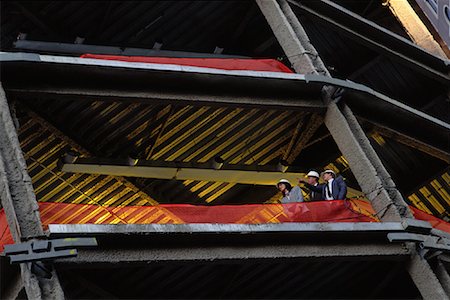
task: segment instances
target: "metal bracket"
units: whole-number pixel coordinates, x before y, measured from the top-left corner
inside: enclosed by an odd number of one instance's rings
[[[402,226],[404,227],[405,231],[412,232],[420,234],[430,234],[430,233],[433,228],[429,222],[413,219],[409,219],[409,218],[402,221]]]
[[[427,235],[412,233],[388,233],[387,236],[390,242],[412,242],[416,243],[418,252],[421,257],[426,259],[430,259],[442,253],[450,253],[450,240],[446,238],[442,237]]]
[[[4,254],[10,257],[10,263],[21,263],[51,260],[59,258],[73,257],[77,255],[77,251],[74,247],[93,247],[98,245],[95,238],[63,238],[65,239],[43,240],[33,240],[22,243],[9,245],[5,245],[4,250]]]

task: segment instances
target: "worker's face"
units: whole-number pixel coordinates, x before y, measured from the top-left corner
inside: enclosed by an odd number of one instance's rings
[[[332,174],[328,173],[324,173],[323,175],[323,179],[326,181],[328,181],[332,178]]]
[[[284,192],[286,189],[286,185],[283,183],[279,183],[277,186],[279,191],[282,192]]]
[[[312,185],[316,184],[318,180],[316,177],[309,176],[307,179],[307,182]]]

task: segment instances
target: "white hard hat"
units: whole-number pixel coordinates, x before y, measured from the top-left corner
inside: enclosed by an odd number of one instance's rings
[[[307,175],[307,177],[313,177],[320,178],[320,176],[318,172],[314,171],[309,171]]]
[[[335,177],[336,174],[333,170],[329,169],[326,170],[322,172],[322,174],[327,173],[332,173]]]
[[[292,184],[286,179],[280,179],[278,183],[276,184],[277,188],[279,184],[282,183],[286,183],[290,185]]]

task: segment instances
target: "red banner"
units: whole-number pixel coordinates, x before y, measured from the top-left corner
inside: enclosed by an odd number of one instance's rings
[[[379,221],[373,215],[373,210],[367,202],[356,200],[335,200],[331,201],[324,201],[282,204],[258,204],[236,205],[203,206],[183,204],[171,204],[151,206],[139,206],[107,207],[96,205],[72,204],[44,202],[38,204],[42,223],[45,229],[50,224],[174,224],[207,223],[259,224],[270,223],[297,222],[375,222]],[[0,229],[3,233],[0,239],[0,252],[4,245],[13,242],[7,224],[4,212],[0,209]]]
[[[107,207],[96,205],[74,204],[43,202],[39,204],[41,220],[45,230],[49,224],[187,224],[191,223],[254,224],[295,222],[379,222],[370,204],[360,200],[335,200],[331,201],[323,201],[281,204],[258,204],[202,206],[183,204],[167,204],[152,206],[139,206]],[[450,224],[415,208],[411,207],[416,219],[430,222],[433,227],[450,233]],[[4,210],[0,209],[0,252],[4,250],[2,245],[14,243],[9,231]]]
[[[251,58],[247,59],[231,58],[183,58],[161,57],[124,56],[103,55],[91,54],[82,54],[81,58],[99,59],[120,61],[144,63],[163,64],[168,64],[199,67],[220,69],[225,70],[240,70],[263,71],[274,72],[293,73],[289,68],[282,63],[274,59],[255,59]]]

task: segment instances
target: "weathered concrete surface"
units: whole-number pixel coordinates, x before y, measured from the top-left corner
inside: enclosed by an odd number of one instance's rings
[[[32,185],[31,179],[27,171],[26,163],[21,150],[15,126],[12,119],[4,90],[0,82],[0,199],[6,214],[7,219],[13,238],[16,243],[33,238],[40,238],[44,237],[44,233],[40,219],[37,202]],[[51,279],[46,279],[38,277],[30,271],[30,264],[21,264],[21,273],[23,284],[25,288],[29,299],[63,299],[64,295],[58,279],[54,271]]]
[[[15,300],[18,296],[23,287],[23,283],[20,275],[18,273],[12,281],[11,279],[11,285],[6,288],[4,292],[0,295],[0,299],[9,300]]]
[[[378,177],[381,181],[383,187],[387,192],[402,217],[414,218],[402,196],[398,190],[394,182],[379,158],[367,137],[353,113],[347,105],[343,105],[341,112],[346,119],[353,134],[358,140],[358,142],[368,159],[375,169],[376,173],[374,177]]]
[[[404,217],[413,218],[412,214],[372,146],[357,120],[348,106],[344,103],[336,104],[339,98],[333,98],[333,94],[337,89],[326,86],[323,90],[323,99],[328,108],[324,121],[342,153],[348,161],[352,171],[359,183],[363,192],[367,195],[377,213],[378,217],[384,221],[401,221]],[[297,73],[318,73],[324,65],[314,48],[298,20],[285,0],[256,0],[283,49],[287,55]],[[448,299],[443,288],[427,262],[419,257],[415,248],[410,248],[412,255],[408,270],[422,296],[426,299]],[[306,55],[307,49],[316,56],[312,59]]]
[[[381,162],[351,110],[344,103],[341,109],[333,102],[332,94],[336,89],[328,87],[323,92],[324,101],[328,106],[325,123],[341,151],[349,162],[351,169],[358,181],[363,191],[371,201],[380,218],[384,221],[400,221],[402,217],[413,217],[409,209],[388,173]],[[297,73],[308,73],[330,75],[316,50],[310,41],[303,27],[289,5],[286,0],[256,0],[279,42],[291,62],[293,67]]]
[[[447,271],[443,263],[439,260],[438,260],[436,268],[435,273],[443,288],[447,294],[448,295],[450,295],[450,276]]]
[[[411,258],[407,266],[408,271],[412,279],[419,290],[421,294],[424,299],[449,299],[448,295],[447,295],[438,279],[429,265],[427,261],[423,260],[418,254],[414,253]]]
[[[358,260],[376,259],[383,260],[408,260],[410,251],[399,244],[331,244],[326,246],[320,245],[311,245],[279,245],[237,246],[229,247],[225,246],[203,247],[182,247],[134,249],[97,249],[89,250],[79,249],[77,258],[58,259],[58,264],[67,264],[118,263],[140,263],[168,261],[187,261],[191,260],[198,261],[205,260],[209,261],[220,260],[263,259],[283,259],[300,258],[310,260],[320,260],[342,258]]]
[[[15,126],[11,117],[9,108],[5,93],[0,83],[0,185],[0,196],[14,240],[18,243],[21,238],[26,239],[35,237],[39,237],[44,235],[40,220],[37,202],[35,196],[30,177],[28,174],[26,163],[21,150]]]
[[[278,2],[274,0],[255,0],[265,17],[292,65],[292,66],[298,73],[309,74],[318,74],[317,69],[310,57],[315,54],[305,49],[304,44],[310,44],[300,40],[300,36],[297,35],[296,30],[300,32],[301,26],[297,26],[295,30],[290,22],[297,20],[296,18],[289,19],[284,13]],[[283,8],[290,8],[287,3],[283,4]]]
[[[336,103],[332,102],[328,105],[328,109],[325,118],[325,123],[333,137],[339,148],[348,161],[352,171],[356,178],[362,190],[370,201],[379,218],[384,221],[401,221],[402,217],[413,217],[407,205],[398,191],[395,185],[370,144],[365,134],[354,116],[346,105],[342,105],[347,113],[343,113]]]

